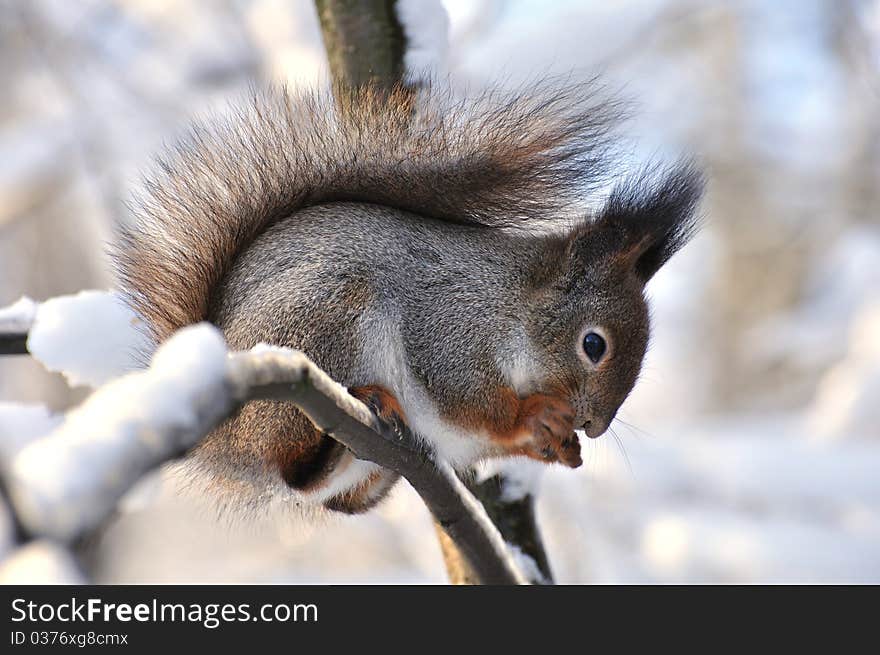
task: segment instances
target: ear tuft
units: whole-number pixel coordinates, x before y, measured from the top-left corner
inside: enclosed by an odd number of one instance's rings
[[[645,283],[680,249],[689,241],[699,227],[700,219],[697,209],[704,187],[704,175],[690,162],[662,171],[651,168],[613,189],[595,224],[599,230],[608,230],[619,235],[614,241],[617,251],[612,254],[623,259]]]

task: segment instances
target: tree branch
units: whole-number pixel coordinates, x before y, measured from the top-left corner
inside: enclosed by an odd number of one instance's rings
[[[482,504],[492,522],[498,529],[509,548],[518,551],[522,571],[532,584],[553,584],[553,576],[536,520],[534,505],[534,496],[530,493],[509,495],[506,490],[511,486],[511,472],[495,474],[480,482],[470,480],[466,486]],[[479,584],[479,577],[453,541],[439,528],[438,536],[451,583],[459,585]]]
[[[29,354],[26,345],[28,336],[27,333],[0,332],[0,355],[16,355]]]
[[[372,461],[403,476],[422,498],[433,515],[471,564],[480,580],[486,584],[521,584],[527,581],[513,560],[500,534],[476,499],[468,491],[448,464],[435,462],[416,437],[404,427],[399,434],[380,420],[362,403],[353,397],[302,354],[274,350],[260,354],[242,353],[234,355],[230,378],[248,399],[290,400],[302,409],[317,427],[348,447],[358,458]]]
[[[507,543],[513,545],[534,562],[535,571],[526,571],[532,582],[543,584],[553,584],[553,575],[536,520],[534,496],[530,493],[510,498],[505,489],[511,484],[509,474],[498,474],[480,482],[475,482],[468,485],[473,494],[480,500],[492,521],[498,528]]]
[[[72,411],[57,430],[24,446],[5,467],[6,488],[24,534],[31,538],[43,536],[69,544],[98,527],[114,509],[119,499],[142,475],[170,459],[182,456],[204,435],[248,401],[258,399],[288,400],[300,407],[317,426],[348,447],[357,456],[397,472],[411,484],[469,562],[483,584],[521,584],[527,582],[493,523],[447,464],[434,462],[419,440],[407,430],[396,432],[298,351],[276,348],[227,355],[221,350],[222,375],[212,376],[209,371],[216,366],[217,349],[209,343],[206,374],[179,360],[178,353],[192,352],[202,357],[204,337],[220,340],[219,332],[205,325],[184,330],[161,348],[150,369],[125,376],[96,391],[81,407]],[[120,398],[126,402],[120,411]]]

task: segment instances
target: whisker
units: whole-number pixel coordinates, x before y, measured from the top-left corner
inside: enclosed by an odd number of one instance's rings
[[[609,427],[609,432],[613,437],[623,457],[631,477],[635,478],[635,474],[632,465],[622,441],[613,428]]]
[[[618,422],[629,429],[634,436],[646,436],[650,438],[656,439],[658,437],[656,435],[640,428],[618,417],[615,417],[614,421]]]

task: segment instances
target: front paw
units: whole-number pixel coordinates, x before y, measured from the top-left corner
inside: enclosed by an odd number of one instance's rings
[[[524,442],[520,442],[521,453],[538,460],[549,462],[560,462],[572,468],[582,465],[579,440],[574,431],[574,411],[568,402],[556,397],[540,394],[536,394],[524,400],[522,410],[522,425],[524,436]]]

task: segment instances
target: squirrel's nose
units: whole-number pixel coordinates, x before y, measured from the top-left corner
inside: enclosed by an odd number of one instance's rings
[[[596,418],[586,418],[581,426],[581,427],[589,438],[594,439],[604,434],[608,427],[608,422],[595,419]]]

